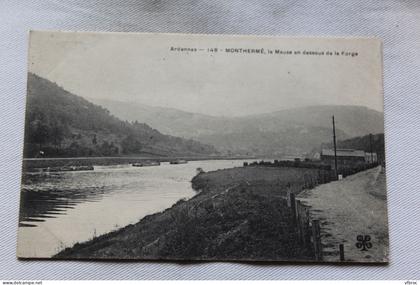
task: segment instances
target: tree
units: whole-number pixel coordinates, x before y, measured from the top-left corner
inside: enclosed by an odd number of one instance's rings
[[[64,133],[65,133],[64,129],[65,129],[64,125],[59,121],[54,121],[53,125],[51,128],[51,137],[53,141],[53,143],[56,149],[56,152],[58,152],[61,147],[61,142],[63,141],[64,137]]]
[[[143,146],[139,140],[133,135],[128,135],[121,143],[121,145],[123,149],[123,153],[127,154],[132,153],[138,153],[142,150]]]
[[[47,142],[49,138],[49,134],[50,136],[48,125],[47,125],[40,120],[36,120],[30,125],[32,125],[30,129],[30,138],[33,143],[38,144],[40,151],[42,148],[43,144]]]

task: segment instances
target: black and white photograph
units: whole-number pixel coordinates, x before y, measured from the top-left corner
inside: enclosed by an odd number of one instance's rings
[[[31,31],[29,41],[26,110],[17,251],[18,258],[197,261],[387,263],[389,249],[383,103],[382,42],[374,38],[323,38],[181,34],[72,32]]]

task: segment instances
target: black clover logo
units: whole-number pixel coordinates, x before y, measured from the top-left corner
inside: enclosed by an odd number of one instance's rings
[[[371,248],[372,248],[371,238],[370,235],[359,235],[358,234],[357,239],[356,247],[362,251],[366,251]]]

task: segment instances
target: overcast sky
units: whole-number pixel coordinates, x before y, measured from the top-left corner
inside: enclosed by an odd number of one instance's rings
[[[270,112],[290,108],[312,105],[362,105],[379,111],[383,110],[381,63],[380,45],[378,41],[364,40],[340,40],[292,39],[261,37],[259,39],[243,37],[209,36],[168,36],[148,34],[116,34],[66,33],[32,32],[30,46],[29,71],[55,82],[70,92],[83,97],[135,102],[156,106],[176,108],[187,111],[213,115],[238,116]],[[219,50],[227,48],[252,48],[269,50],[316,51],[358,52],[357,56],[282,55],[238,54],[228,54]],[[170,51],[171,46],[204,49],[196,52],[184,52]],[[218,47],[219,53],[206,52],[207,48]]]

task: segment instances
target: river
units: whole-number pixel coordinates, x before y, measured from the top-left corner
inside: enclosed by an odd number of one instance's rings
[[[199,167],[206,171],[242,166],[245,160],[208,160],[204,161],[191,161],[186,164],[172,165],[166,162],[159,166],[135,167],[128,165],[94,166],[94,171],[85,171],[41,173],[25,173],[22,185],[21,208],[18,238],[18,257],[50,257],[65,248],[136,222],[147,215],[159,212],[170,207],[180,199],[188,199],[196,194],[191,185],[191,180],[196,174]]]

